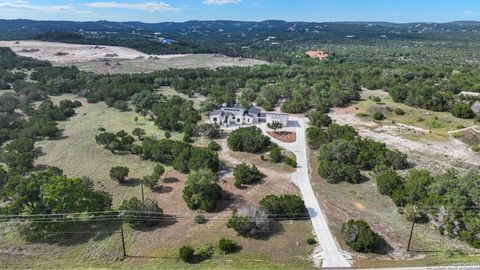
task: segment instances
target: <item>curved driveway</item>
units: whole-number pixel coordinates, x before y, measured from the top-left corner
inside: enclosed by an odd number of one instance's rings
[[[272,141],[281,147],[295,153],[297,161],[297,171],[291,175],[293,182],[297,184],[300,190],[306,206],[315,232],[320,246],[322,250],[319,254],[314,254],[315,265],[319,265],[321,260],[321,266],[325,268],[346,268],[351,267],[350,262],[351,258],[349,254],[340,250],[329,228],[325,217],[316,198],[310,182],[307,153],[305,131],[307,126],[304,120],[300,118],[290,116],[289,126],[283,129],[286,131],[296,131],[297,141],[294,143],[285,143],[271,137]],[[267,127],[263,123],[260,127],[265,132]]]

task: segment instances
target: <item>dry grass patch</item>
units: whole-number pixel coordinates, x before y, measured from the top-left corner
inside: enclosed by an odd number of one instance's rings
[[[449,137],[448,131],[459,129],[459,128],[473,126],[474,120],[456,118],[448,112],[435,112],[423,109],[411,107],[402,103],[395,102],[389,97],[387,93],[381,90],[372,91],[367,90],[362,92],[363,99],[359,102],[353,104],[352,107],[356,108],[355,113],[368,119],[370,119],[375,112],[381,112],[385,115],[385,119],[377,122],[381,124],[391,124],[396,123],[425,129],[427,132],[423,134],[413,134],[413,136],[408,136],[412,139],[424,139],[438,141],[446,141]],[[400,109],[406,113],[402,115],[397,115],[394,109]],[[381,100],[377,102],[367,97],[375,97]],[[406,133],[407,136],[412,133]]]

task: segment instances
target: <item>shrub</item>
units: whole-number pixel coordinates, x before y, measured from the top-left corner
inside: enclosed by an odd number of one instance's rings
[[[308,117],[310,121],[310,125],[320,127],[324,127],[328,126],[332,123],[332,119],[326,114],[321,111],[317,111],[314,111],[308,114]]]
[[[389,168],[378,175],[377,176],[376,178],[377,188],[380,194],[390,196],[399,188],[403,187],[403,180],[393,169]]]
[[[463,103],[456,103],[451,110],[452,115],[453,115],[456,117],[467,119],[470,119],[474,117],[475,115],[469,104]]]
[[[309,127],[307,130],[307,139],[309,146],[313,149],[318,149],[321,145],[340,139],[349,140],[353,140],[357,135],[357,133],[353,127],[347,125],[343,125],[331,124],[328,128],[324,129],[317,127]]]
[[[207,218],[206,220],[205,216],[199,214],[194,217],[194,222],[198,224],[205,224],[207,222]]]
[[[183,142],[187,143],[191,143],[192,141],[192,139],[190,135],[188,134],[184,134],[183,138]]]
[[[369,114],[365,112],[360,112],[355,115],[360,118],[365,118],[369,116]]]
[[[307,242],[308,245],[313,245],[317,244],[317,240],[313,237],[309,238],[308,238],[306,242]]]
[[[140,128],[136,128],[132,131],[132,135],[137,136],[139,140],[143,140],[143,139],[146,134],[145,130]]]
[[[213,151],[218,151],[222,148],[221,147],[217,142],[213,141],[212,141],[208,144],[207,148],[208,150]]]
[[[264,234],[268,232],[270,227],[269,221],[267,213],[263,210],[251,205],[245,207],[241,208],[233,213],[232,217],[227,221],[227,227],[231,228],[238,232],[240,235],[247,236],[256,236]]]
[[[373,251],[377,248],[380,238],[370,227],[366,221],[360,220],[350,220],[342,225],[342,236],[346,243],[348,245],[354,250],[358,252],[369,252]]]
[[[113,107],[123,112],[127,111],[129,110],[128,105],[129,104],[125,101],[121,100],[118,100],[114,102],[112,107]]]
[[[361,180],[361,176],[359,167],[355,165],[347,165],[343,163],[339,162],[335,160],[333,161],[325,160],[320,163],[318,170],[319,175],[323,177],[329,183],[338,183],[344,181],[352,183],[359,183]]]
[[[166,139],[170,139],[171,137],[171,133],[167,131],[164,133],[164,135]]]
[[[209,243],[201,245],[197,250],[197,253],[200,258],[201,256],[201,259],[207,259],[211,257],[214,254],[215,250],[214,246],[210,243]]]
[[[154,189],[158,183],[158,179],[151,175],[146,175],[148,176],[144,176],[142,180],[144,185],[147,187],[151,188],[149,189]]]
[[[187,245],[184,245],[180,247],[179,252],[179,256],[182,261],[187,262],[191,262],[194,257],[194,250],[191,246]]]
[[[112,167],[110,170],[110,176],[112,179],[121,183],[124,182],[129,173],[129,169],[126,167],[122,166],[118,166],[116,167]]]
[[[407,202],[407,195],[404,187],[394,190],[391,196],[392,200],[396,206],[403,207]]]
[[[250,165],[244,163],[237,165],[234,170],[233,173],[235,180],[235,185],[236,187],[240,187],[244,184],[248,184],[246,185],[257,183],[262,180],[263,176],[262,174],[254,164]]]
[[[191,209],[199,209],[205,211],[212,211],[215,207],[217,202],[221,196],[221,189],[217,182],[217,178],[215,174],[211,171],[207,169],[199,169],[201,170],[193,171],[187,175],[187,178],[183,192],[183,197],[187,205]]]
[[[405,115],[405,111],[400,108],[395,108],[394,111],[396,115]]]
[[[282,161],[283,157],[281,153],[281,148],[276,145],[275,145],[271,147],[270,154],[269,154],[272,161],[276,163],[278,163]]]
[[[269,137],[265,136],[259,128],[254,126],[239,128],[231,132],[227,139],[227,143],[230,149],[234,151],[239,151],[243,152],[256,153],[260,152],[266,149],[270,145],[270,141]]]
[[[281,129],[283,128],[283,124],[282,123],[277,121],[274,121],[270,123],[267,123],[267,127],[270,129],[274,130],[276,133],[276,131]]]
[[[161,177],[165,172],[165,168],[160,164],[156,164],[154,168],[152,176],[157,177],[155,178],[160,179]]]
[[[266,209],[268,213],[277,216],[295,217],[299,216],[303,216],[307,214],[307,211],[303,199],[296,195],[285,194],[283,195],[268,195],[260,201],[260,206]]]
[[[218,244],[218,249],[226,253],[232,252],[239,248],[238,247],[238,246],[233,240],[222,237],[219,241]]]
[[[136,196],[131,198],[123,201],[121,207],[120,205],[119,210],[123,210],[128,211],[123,215],[125,221],[135,227],[148,226],[155,226],[160,223],[159,218],[163,217],[163,210],[157,205],[155,201],[146,198],[144,205]],[[127,212],[131,210],[133,212]]]
[[[416,218],[417,214],[415,211],[414,206],[411,204],[406,204],[403,209],[403,214],[406,220],[410,222],[411,222]]]
[[[222,133],[222,129],[221,129],[220,125],[216,124],[201,124],[201,125],[194,127],[194,134],[196,134],[198,136],[206,136],[212,139],[215,139],[220,137]]]
[[[383,113],[381,112],[375,112],[372,117],[373,117],[373,119],[380,121],[385,119],[385,117]]]
[[[285,163],[290,166],[294,168],[298,167],[297,166],[297,162],[294,158],[288,157],[285,158]]]

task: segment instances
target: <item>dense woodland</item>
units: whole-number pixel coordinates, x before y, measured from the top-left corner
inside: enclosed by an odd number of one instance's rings
[[[434,111],[448,111],[457,117],[475,118],[470,106],[476,99],[456,96],[462,91],[480,91],[480,48],[472,40],[479,38],[472,31],[479,26],[472,24],[451,24],[452,33],[447,34],[439,30],[439,26],[422,26],[425,32],[413,31],[411,25],[380,24],[370,31],[363,24],[341,25],[336,32],[328,25],[298,25],[319,30],[316,34],[298,30],[286,31],[283,22],[260,23],[258,38],[242,38],[242,30],[224,23],[222,27],[237,34],[217,39],[201,36],[212,26],[205,25],[199,33],[179,34],[189,28],[169,29],[172,38],[179,42],[168,45],[152,41],[146,29],[133,37],[130,33],[134,28],[119,30],[117,34],[99,38],[77,33],[74,27],[53,32],[25,31],[21,37],[11,31],[4,32],[2,38],[21,38],[36,37],[43,40],[112,45],[127,43],[150,53],[211,52],[237,56],[255,57],[271,61],[269,65],[212,69],[203,68],[159,71],[146,74],[128,74],[102,75],[81,71],[74,67],[53,67],[49,63],[17,56],[9,49],[0,48],[0,89],[15,91],[0,96],[0,161],[6,165],[0,169],[0,195],[3,203],[0,212],[7,214],[44,214],[112,210],[111,195],[93,189],[89,179],[70,179],[57,168],[48,168],[44,171],[35,170],[34,162],[40,153],[35,149],[35,141],[47,138],[62,138],[56,123],[72,117],[80,103],[66,100],[57,105],[48,100],[49,96],[70,93],[86,98],[89,103],[102,102],[121,111],[134,110],[150,119],[162,130],[184,132],[183,141],[145,137],[144,131],[138,130],[132,135],[122,132],[100,131],[95,140],[114,154],[135,154],[142,158],[169,165],[188,176],[183,196],[189,208],[212,211],[221,194],[216,173],[222,165],[215,150],[219,147],[199,148],[191,145],[192,137],[206,135],[214,139],[221,133],[218,127],[198,124],[202,114],[217,108],[222,104],[249,106],[255,104],[268,111],[278,108],[287,113],[306,113],[313,124],[307,132],[309,146],[317,152],[320,163],[319,174],[331,183],[345,182],[358,183],[366,180],[363,172],[372,170],[376,173],[380,193],[389,196],[407,214],[410,207],[431,205],[433,210],[422,210],[426,219],[437,225],[444,234],[461,239],[479,248],[478,229],[480,218],[478,211],[478,174],[462,176],[454,172],[436,175],[421,171],[411,171],[407,177],[399,177],[394,171],[409,168],[405,155],[387,148],[384,144],[359,138],[353,128],[333,124],[326,114],[331,107],[343,106],[360,98],[361,87],[387,90],[394,101]],[[268,231],[268,213],[289,216],[304,214],[303,203],[298,197],[265,197],[260,208],[253,206],[235,212],[228,225],[242,235],[252,235]],[[246,128],[232,132],[227,143],[233,151],[262,153],[271,147],[269,140],[256,129]],[[238,185],[259,183],[261,176],[257,169],[246,165],[237,169]],[[150,209],[152,213],[162,214],[162,209],[150,202],[141,203],[133,198],[124,202],[120,210]],[[190,97],[206,97],[199,110],[195,109],[192,101],[176,96],[166,98],[159,89],[167,86]],[[332,54],[326,61],[305,58],[304,49],[326,49]],[[124,180],[129,168],[111,168],[112,179]],[[379,39],[379,35],[393,29],[401,33]],[[275,34],[278,45],[263,42],[265,38]],[[163,172],[151,174],[153,188]],[[55,229],[38,224],[33,227],[41,230]],[[357,35],[352,41],[344,38],[351,32]],[[57,200],[66,192],[73,196]],[[128,221],[137,226],[133,216]],[[81,198],[82,204],[72,203]],[[462,27],[470,30],[465,33],[461,31]],[[16,29],[13,21],[10,29]]]

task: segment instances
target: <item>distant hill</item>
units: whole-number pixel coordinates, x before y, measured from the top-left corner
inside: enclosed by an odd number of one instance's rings
[[[461,21],[445,23],[427,23],[423,22],[413,23],[363,22],[324,22],[320,23],[312,22],[289,22],[278,20],[269,20],[257,22],[247,21],[228,21],[224,20],[208,21],[167,22],[157,23],[127,22],[96,21],[86,22],[60,21],[40,21],[19,19],[17,20],[0,20],[0,37],[4,38],[7,36],[17,36],[30,37],[46,31],[68,31],[77,32],[81,30],[86,31],[116,32],[127,33],[134,31],[142,32],[164,32],[170,34],[192,35],[213,34],[217,32],[233,32],[237,31],[248,32],[299,32],[310,33],[316,30],[322,32],[341,32],[359,36],[373,34],[387,34],[393,31],[405,34],[410,33],[425,33],[460,32],[465,31],[480,30],[480,21]]]
[[[464,21],[444,23],[428,23],[424,22],[412,23],[366,22],[289,22],[278,20],[269,20],[257,22],[249,21],[229,21],[225,20],[209,21],[166,22],[158,23],[126,22],[97,21],[93,22],[55,21],[45,21],[23,20],[0,20],[0,39],[6,40],[19,39],[33,39],[74,43],[127,46],[148,53],[220,53],[232,56],[245,55],[245,51],[250,51],[250,56],[254,56],[259,51],[271,53],[288,50],[292,51],[308,48],[314,48],[321,43],[346,43],[375,42],[387,40],[428,41],[480,41],[480,22],[474,21]]]

